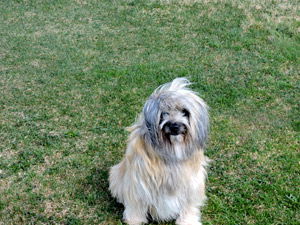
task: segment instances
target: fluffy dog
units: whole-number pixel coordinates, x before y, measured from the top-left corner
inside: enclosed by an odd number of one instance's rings
[[[125,206],[124,217],[125,222],[131,225],[147,223],[147,217],[159,221],[165,221],[176,219],[176,225],[191,225],[200,224],[200,208],[204,203],[206,198],[205,193],[206,167],[209,161],[204,155],[204,149],[209,130],[209,117],[206,103],[194,92],[186,87],[191,84],[186,78],[177,78],[171,82],[157,88],[147,101],[141,114],[134,125],[128,129],[131,133],[128,139],[127,151],[122,161],[110,169],[110,192]]]

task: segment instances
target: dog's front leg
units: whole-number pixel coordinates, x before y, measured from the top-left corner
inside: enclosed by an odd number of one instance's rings
[[[179,225],[202,225],[202,223],[200,221],[200,212],[198,207],[194,207],[190,206],[182,210],[179,216],[176,221],[176,224]]]
[[[125,204],[125,210],[123,216],[124,216],[124,220],[127,224],[132,225],[140,225],[148,222],[147,219],[146,214],[147,216],[147,208],[140,204],[134,204],[129,203]]]

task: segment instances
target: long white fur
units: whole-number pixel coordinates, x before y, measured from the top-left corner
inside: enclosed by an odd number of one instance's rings
[[[205,143],[208,133],[208,118],[207,107],[204,101],[194,92],[187,88],[190,83],[186,78],[177,78],[172,82],[162,86],[155,90],[146,103],[143,112],[133,126],[128,129],[131,133],[128,139],[128,144],[126,153],[122,161],[118,164],[111,168],[109,180],[112,196],[116,197],[125,206],[124,219],[129,225],[135,225],[147,223],[147,215],[149,215],[155,220],[165,221],[175,219],[177,225],[188,225],[201,224],[200,219],[200,212],[199,208],[204,204],[206,198],[205,193],[206,168],[209,162],[208,158],[204,156],[204,149]],[[163,124],[167,121],[178,121],[184,123],[187,128],[187,133],[174,136],[171,134],[168,145],[163,137],[162,130]],[[189,118],[183,116],[181,110],[184,106],[190,113]],[[161,121],[161,113],[168,110],[168,116]]]

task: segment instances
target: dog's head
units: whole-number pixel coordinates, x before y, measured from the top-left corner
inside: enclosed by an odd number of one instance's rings
[[[155,150],[165,161],[170,162],[184,160],[191,156],[193,152],[204,148],[209,129],[209,118],[206,104],[197,94],[186,87],[190,82],[184,78],[178,78],[169,83],[164,85],[155,90],[154,92],[147,101],[143,109],[143,132],[146,143],[152,146]]]

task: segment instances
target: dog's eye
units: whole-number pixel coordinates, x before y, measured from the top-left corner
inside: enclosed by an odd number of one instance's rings
[[[182,110],[183,116],[188,117],[189,117],[189,112],[185,109]]]
[[[164,119],[165,116],[169,114],[165,112],[162,112],[160,116],[160,120],[159,124],[161,124]]]
[[[168,113],[166,112],[162,112],[161,114],[161,118],[162,118],[168,115]]]

